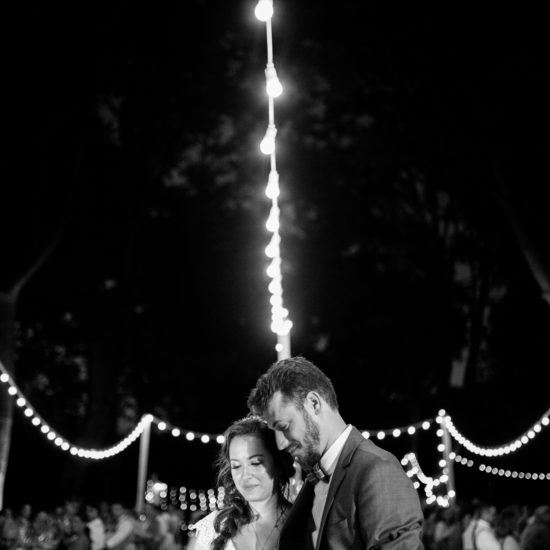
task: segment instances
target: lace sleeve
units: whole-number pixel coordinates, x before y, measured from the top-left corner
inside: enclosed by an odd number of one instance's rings
[[[197,542],[201,544],[204,548],[209,548],[214,539],[216,538],[217,534],[214,528],[214,521],[217,512],[213,512],[208,515],[195,524],[194,529],[196,532],[196,536]]]

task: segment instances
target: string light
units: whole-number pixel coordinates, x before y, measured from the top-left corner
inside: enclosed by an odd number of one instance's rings
[[[188,441],[198,440],[204,444],[215,442],[220,445],[224,443],[224,435],[184,430],[150,414],[143,415],[131,433],[114,445],[104,449],[87,449],[73,445],[52,429],[34,409],[22,393],[2,363],[0,361],[0,384],[7,386],[7,393],[15,399],[15,404],[22,411],[25,418],[57,447],[74,456],[87,459],[98,460],[109,458],[123,451],[140,437],[147,425],[154,423],[160,432],[169,432],[175,439],[184,433]],[[483,448],[469,441],[456,430],[449,415],[441,410],[435,420],[438,425],[446,425],[451,435],[466,448],[471,447],[479,452],[476,454],[493,457],[513,452],[532,439],[550,424],[549,409],[519,438],[504,447],[490,448]],[[445,507],[454,496],[454,490],[448,490],[446,495],[434,496],[433,489],[449,481],[447,461],[443,457],[439,462],[443,474],[435,479],[425,475],[421,469],[414,453],[409,453],[402,461],[403,465],[410,463],[413,467],[406,473],[411,477],[416,475],[419,481],[424,484],[428,503],[436,502]],[[479,471],[506,478],[546,481],[550,481],[550,472],[526,472],[493,467],[485,464],[478,464]],[[428,430],[431,426],[432,419],[427,419],[410,425],[375,431],[363,431],[362,436],[367,439],[374,433],[378,439],[383,439],[387,436],[399,437],[403,434],[414,435],[418,429]],[[449,460],[471,468],[475,465],[474,461],[450,451]],[[445,449],[444,443],[439,443],[436,450],[444,455]]]
[[[279,97],[283,93],[283,88],[281,83],[277,75],[277,72],[273,64],[268,64],[265,71],[266,79],[266,91],[268,95],[273,98]]]
[[[260,149],[263,154],[267,155],[271,155],[275,153],[275,139],[277,131],[275,125],[269,125],[266,131],[266,133],[260,144]]]
[[[526,472],[494,467],[483,463],[482,463],[478,465],[479,472],[480,471],[487,474],[497,475],[495,476],[517,479],[523,479],[537,481],[550,481],[550,472]],[[454,455],[453,459],[457,464],[471,468],[477,464],[472,460],[460,455]]]
[[[36,428],[54,445],[64,451],[68,452],[72,455],[87,459],[100,460],[112,457],[123,451],[132,443],[139,438],[147,423],[153,422],[153,415],[144,415],[137,424],[130,434],[113,446],[103,449],[83,448],[72,444],[50,427],[43,419],[29,404],[27,400],[3,364],[0,361],[0,382],[7,386],[7,392],[15,401],[16,406],[23,411],[24,417]]]
[[[280,243],[280,210],[278,204],[278,198],[280,193],[279,182],[279,175],[276,168],[276,139],[277,131],[274,114],[274,99],[280,96],[284,89],[279,79],[273,60],[273,45],[271,23],[271,19],[273,15],[273,0],[259,0],[255,9],[256,18],[266,23],[267,55],[267,62],[265,71],[266,85],[266,91],[268,98],[268,125],[264,136],[260,144],[260,149],[262,153],[270,157],[270,169],[265,194],[271,201],[271,208],[266,223],[266,229],[272,234],[269,243],[266,247],[265,252],[270,261],[266,273],[271,280],[268,285],[268,290],[270,294],[271,316],[271,329],[277,336],[276,350],[280,359],[290,357],[290,332],[293,324],[289,318],[289,311],[284,307],[283,296]]]
[[[366,430],[362,431],[362,436],[368,440],[373,434],[380,440],[384,439],[387,436],[391,436],[397,438],[404,434],[413,435],[420,429],[427,430],[431,427],[433,419],[434,418],[421,421],[408,425],[391,428],[384,430],[378,430],[374,431],[370,430]]]
[[[534,424],[519,437],[513,441],[498,447],[483,447],[473,442],[460,433],[454,425],[450,416],[446,415],[444,418],[450,435],[461,445],[472,453],[480,456],[491,457],[501,456],[510,454],[516,451],[529,442],[542,432],[543,428],[547,427],[550,423],[549,417],[550,408]]]
[[[202,512],[211,512],[222,508],[225,495],[224,487],[204,489],[198,489],[188,488],[184,486],[180,487],[170,487],[165,483],[157,481],[148,480],[146,484],[145,501],[151,504],[158,506],[163,510],[167,509],[168,503],[182,510],[188,510],[192,511],[199,510]],[[193,524],[188,525],[184,524],[181,529],[193,529]]]
[[[453,490],[447,490],[445,494],[436,495],[434,489],[439,490],[440,487],[445,487],[448,480],[448,475],[444,472],[437,478],[433,478],[425,474],[419,464],[415,453],[409,453],[400,461],[404,467],[410,464],[411,467],[405,472],[410,479],[414,476],[419,480],[413,484],[417,490],[420,486],[420,483],[423,484],[427,504],[437,503],[440,507],[448,507],[455,494]]]

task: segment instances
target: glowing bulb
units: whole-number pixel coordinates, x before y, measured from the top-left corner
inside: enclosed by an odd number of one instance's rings
[[[382,431],[379,431],[377,434],[377,438],[380,440],[384,439],[385,435],[386,434]]]
[[[392,433],[393,437],[397,438],[398,437],[401,435],[401,430],[399,429],[394,429]]]
[[[195,434],[192,432],[188,432],[186,435],[186,439],[190,441],[194,440],[195,438]]]
[[[415,433],[416,429],[414,426],[409,426],[407,430],[407,431],[409,435],[413,435]]]
[[[277,75],[276,68],[272,65],[268,65],[265,71],[266,77],[266,91],[268,95],[273,98],[279,97],[283,93],[283,88],[281,83]]]
[[[274,279],[269,283],[268,288],[269,292],[275,295],[281,295],[282,291],[282,286],[280,280],[276,279]]]
[[[280,224],[279,226],[279,221],[280,211],[278,207],[274,206],[271,209],[268,219],[266,222],[266,229],[273,233],[279,230]]]
[[[259,0],[256,6],[255,11],[255,15],[258,20],[265,22],[271,19],[273,15],[273,4],[272,0]]]
[[[273,258],[273,259],[270,264],[266,270],[266,273],[269,277],[274,278],[278,275],[280,276],[280,266],[281,262],[280,258]]]
[[[25,416],[30,417],[34,414],[33,413],[32,409],[28,408],[26,408],[24,412]]]
[[[34,426],[38,426],[40,423],[40,422],[39,418],[35,417],[31,421]]]
[[[271,170],[269,174],[267,187],[265,192],[267,197],[273,200],[277,198],[280,194],[279,183],[279,176],[277,170]]]
[[[158,425],[158,429],[162,431],[166,429],[167,426],[165,422],[159,422]]]
[[[12,386],[11,385],[8,389],[8,394],[12,396],[16,394],[17,392],[16,388],[15,388]]]
[[[210,437],[207,435],[205,434],[200,437],[202,443],[208,443],[210,441]]]
[[[223,444],[225,440],[225,437],[222,435],[218,435],[216,438],[216,442],[219,444]]]
[[[275,151],[275,139],[277,131],[274,125],[270,124],[267,129],[266,133],[260,144],[260,149],[262,153],[266,155],[272,155]]]
[[[425,420],[422,424],[422,429],[426,430],[429,429],[430,425],[430,422],[426,421]]]
[[[25,399],[21,397],[19,397],[16,402],[17,406],[22,407],[26,404]]]
[[[289,333],[292,326],[292,322],[288,320],[280,320],[272,322],[271,327],[272,332],[281,336],[285,335]]]
[[[8,374],[4,373],[3,372],[0,376],[0,382],[5,383],[7,383],[8,382],[10,378]]]

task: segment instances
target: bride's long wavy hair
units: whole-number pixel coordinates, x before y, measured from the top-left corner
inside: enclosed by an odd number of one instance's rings
[[[252,435],[261,438],[268,452],[272,455],[275,469],[274,483],[278,498],[281,503],[286,501],[285,494],[290,479],[294,473],[293,460],[289,454],[277,448],[274,433],[260,417],[254,416],[249,416],[233,423],[224,433],[224,442],[219,452],[215,464],[217,471],[217,485],[225,489],[224,506],[215,517],[214,526],[217,535],[212,544],[212,550],[223,550],[229,540],[235,536],[241,527],[253,521],[253,513],[248,503],[239,492],[236,487],[231,474],[231,466],[229,456],[229,448],[232,440],[237,436]]]

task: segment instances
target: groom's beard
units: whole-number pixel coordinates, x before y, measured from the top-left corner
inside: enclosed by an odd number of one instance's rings
[[[321,455],[319,451],[320,443],[320,432],[318,427],[309,416],[306,411],[302,411],[306,430],[303,442],[297,450],[301,452],[296,454],[297,460],[302,467],[307,470],[311,470],[314,464],[320,461]]]

